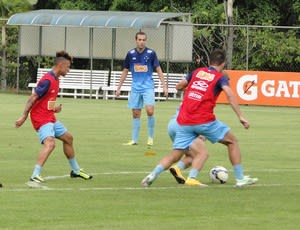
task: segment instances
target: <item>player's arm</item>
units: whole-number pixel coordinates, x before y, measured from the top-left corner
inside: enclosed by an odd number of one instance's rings
[[[28,115],[32,108],[34,104],[37,100],[40,97],[35,93],[36,92],[32,93],[27,102],[25,106],[24,112],[23,113],[20,117],[16,122],[15,124],[16,128],[18,128],[23,125],[23,124],[26,120],[28,116]]]
[[[247,129],[251,126],[250,125],[248,121],[244,118],[240,110],[239,105],[237,101],[237,99],[229,85],[223,85],[222,88],[227,97],[228,101],[230,104],[234,112],[235,112],[243,126]]]
[[[162,70],[160,66],[157,66],[156,69],[156,71],[158,75],[163,86],[163,88],[164,96],[167,97],[168,95],[168,89],[164,79],[164,76]]]
[[[188,85],[192,77],[192,73],[191,73],[187,75],[185,79],[183,79],[176,84],[176,89],[179,90],[185,90],[185,89]]]
[[[188,83],[186,79],[183,79],[177,83],[176,86],[176,90],[183,90],[187,87]]]
[[[120,95],[120,90],[126,78],[129,71],[129,69],[125,68],[124,68],[120,77],[120,80],[118,86],[116,90],[116,97],[119,97]]]
[[[23,124],[26,120],[33,106],[38,99],[44,96],[47,92],[50,86],[50,81],[48,80],[41,80],[43,81],[39,82],[35,90],[30,96],[25,106],[25,108],[23,113],[21,116],[15,123],[16,128],[18,128],[23,125]]]

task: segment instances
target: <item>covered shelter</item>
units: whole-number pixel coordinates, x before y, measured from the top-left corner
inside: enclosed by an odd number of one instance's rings
[[[120,60],[124,58],[128,50],[135,46],[134,39],[135,33],[141,30],[147,33],[148,38],[147,46],[155,49],[160,60],[166,61],[167,65],[166,73],[169,73],[168,62],[188,62],[192,61],[193,28],[189,21],[190,13],[123,12],[113,11],[90,11],[56,10],[39,10],[22,13],[18,13],[11,16],[6,24],[19,26],[19,56],[54,56],[57,50],[67,50],[73,57],[82,58],[90,58],[91,79],[93,68],[93,59],[110,59],[112,71],[114,67],[114,60]]]

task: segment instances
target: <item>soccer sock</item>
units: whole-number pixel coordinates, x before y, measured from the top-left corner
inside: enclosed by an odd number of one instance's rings
[[[240,180],[241,178],[242,180],[244,176],[243,172],[243,168],[241,164],[237,164],[233,166],[235,177],[235,178]]]
[[[157,177],[165,170],[163,166],[159,164],[159,165],[156,166],[152,172],[154,175],[155,173],[155,179]]]
[[[40,175],[42,168],[42,166],[41,166],[37,164],[36,164],[33,171],[31,178],[33,178]]]
[[[199,171],[197,170],[198,169],[192,168],[189,173],[189,176],[187,177],[192,178],[197,178],[197,177],[199,173]]]
[[[137,143],[139,134],[140,126],[140,118],[133,118],[132,123],[132,140],[136,143]]]
[[[186,166],[184,162],[180,160],[177,164],[177,167],[182,170],[183,170],[187,167]]]
[[[155,120],[154,116],[148,116],[148,137],[153,138],[154,136],[154,134]]]
[[[80,167],[77,162],[75,158],[76,157],[73,158],[68,160],[70,165],[72,169],[75,173],[79,173],[80,169]]]

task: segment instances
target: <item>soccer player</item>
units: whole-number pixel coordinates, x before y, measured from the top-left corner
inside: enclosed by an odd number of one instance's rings
[[[124,62],[123,69],[118,86],[116,92],[116,97],[120,97],[120,91],[121,87],[127,76],[130,69],[132,76],[132,81],[131,92],[128,101],[128,106],[132,111],[132,136],[131,140],[124,145],[136,145],[138,141],[140,125],[141,110],[145,104],[145,107],[148,118],[148,138],[147,145],[152,147],[153,142],[155,122],[154,113],[155,96],[154,87],[154,81],[152,77],[154,69],[158,73],[160,80],[163,86],[164,94],[167,97],[168,90],[166,85],[164,79],[163,73],[155,51],[146,47],[146,43],[147,37],[144,32],[138,32],[135,36],[136,44],[136,48],[130,50],[127,54]]]
[[[55,114],[61,112],[62,108],[62,105],[56,105],[56,100],[59,90],[59,78],[64,76],[68,73],[73,58],[65,51],[61,51],[56,53],[55,63],[51,70],[40,79],[35,90],[31,95],[26,103],[24,111],[21,117],[17,120],[15,124],[17,128],[21,127],[26,120],[30,112],[31,122],[39,137],[40,142],[43,146],[38,155],[36,164],[29,181],[28,185],[33,182],[38,184],[46,181],[41,176],[41,171],[49,156],[53,151],[55,147],[55,138],[56,138],[63,142],[63,151],[69,162],[71,169],[70,177],[74,178],[79,177],[87,180],[92,178],[92,176],[83,171],[78,164],[75,158],[75,152],[73,146],[73,135],[65,128],[63,124],[56,119]]]
[[[209,61],[209,67],[205,68],[199,68],[192,72],[191,80],[182,85],[187,85],[184,97],[177,119],[178,124],[180,125],[174,141],[172,155],[177,155],[193,143],[192,148],[195,154],[192,163],[192,167],[184,184],[194,186],[204,186],[201,182],[196,179],[200,171],[203,167],[208,157],[208,152],[205,147],[201,142],[196,145],[194,140],[199,140],[198,135],[204,135],[210,142],[214,143],[218,142],[227,146],[230,161],[233,166],[237,188],[256,183],[259,179],[245,176],[241,162],[241,155],[239,146],[236,138],[228,126],[217,119],[213,111],[218,97],[222,90],[226,94],[228,101],[243,127],[247,129],[251,126],[241,113],[237,101],[229,85],[228,78],[224,75],[222,71],[225,65],[225,54],[222,50],[216,49],[210,54]],[[142,180],[142,185],[146,187],[150,186],[160,173],[166,169],[164,162],[160,162],[151,173]]]

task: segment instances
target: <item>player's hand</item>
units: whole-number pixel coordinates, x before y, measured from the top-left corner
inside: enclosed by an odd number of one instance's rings
[[[55,113],[57,113],[61,112],[62,108],[62,104],[60,104],[60,105],[55,107],[54,110]]]
[[[115,96],[118,97],[120,96],[120,90],[116,90]]]
[[[17,128],[21,127],[26,120],[27,118],[27,116],[23,115],[15,122],[15,127]]]
[[[249,129],[250,128],[250,124],[249,123],[245,118],[241,116],[240,119],[241,124],[243,125],[245,129]]]
[[[164,96],[167,97],[168,97],[168,89],[166,85],[163,87]]]

